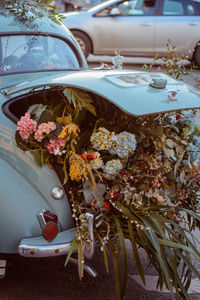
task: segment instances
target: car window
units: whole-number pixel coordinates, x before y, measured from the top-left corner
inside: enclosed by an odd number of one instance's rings
[[[194,6],[195,3],[195,7],[198,8],[196,10],[196,14],[199,15],[200,15],[200,0],[193,0],[191,1]]]
[[[6,36],[0,36],[0,74],[6,74],[14,72],[35,71],[47,70],[52,69],[79,69],[80,67],[78,60],[71,47],[64,41],[58,38],[48,36],[32,35],[10,35]]]
[[[180,0],[164,0],[163,11],[163,15],[195,15],[196,13],[195,9],[195,5],[194,2],[190,1]]]
[[[109,15],[112,8],[117,7],[118,7],[119,11],[121,16],[131,16],[152,15],[154,14],[155,2],[157,1],[153,0],[132,0],[128,1],[126,0],[124,1],[123,1],[114,5],[107,7],[95,15],[98,16],[107,16]]]

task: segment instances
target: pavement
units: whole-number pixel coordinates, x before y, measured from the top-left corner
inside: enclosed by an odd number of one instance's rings
[[[150,64],[153,62],[153,58],[143,57],[124,57],[123,61],[125,65],[126,64],[137,65]],[[89,54],[88,59],[87,57],[87,61],[90,65],[90,63],[97,63],[101,61],[102,62],[108,63],[112,63],[112,59],[114,55],[113,56],[103,55],[97,55]],[[162,65],[163,63],[162,59],[158,59],[157,61],[157,65]],[[183,63],[184,66],[190,65],[190,61],[186,60]]]

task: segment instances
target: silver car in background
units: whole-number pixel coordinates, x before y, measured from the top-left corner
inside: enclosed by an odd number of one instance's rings
[[[84,12],[76,12],[63,14],[67,17],[62,21],[72,32],[78,41],[86,57],[91,53],[95,55],[113,55],[115,49],[123,55],[130,56],[136,56],[153,57],[157,54],[161,55],[165,55],[167,51],[167,45],[168,38],[175,47],[178,54],[188,55],[189,59],[193,59],[198,66],[200,66],[200,47],[198,44],[200,41],[200,4],[199,0],[113,0],[109,0]]]

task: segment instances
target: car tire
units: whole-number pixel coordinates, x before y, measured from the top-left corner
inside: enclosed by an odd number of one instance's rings
[[[196,66],[200,67],[200,45],[198,45],[195,49],[195,51],[193,55],[193,60]]]
[[[74,36],[78,42],[80,46],[80,47],[84,54],[86,58],[87,58],[89,54],[90,54],[92,49],[90,40],[89,39],[85,34],[79,31],[73,30],[72,31],[72,32]]]

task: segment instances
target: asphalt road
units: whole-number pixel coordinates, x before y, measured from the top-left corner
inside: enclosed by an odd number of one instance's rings
[[[102,254],[98,249],[94,257],[89,264],[94,267],[98,274],[96,278],[90,277],[86,272],[82,281],[80,282],[78,277],[77,266],[70,263],[64,268],[65,257],[50,258],[42,259],[23,258],[18,256],[10,257],[7,263],[7,276],[0,280],[0,300],[34,300],[38,299],[43,300],[62,300],[66,299],[81,300],[112,300],[116,299],[114,277],[111,258],[109,261],[110,273],[106,273],[103,263]],[[128,258],[128,277],[124,300],[170,300],[171,298],[168,293],[153,292],[146,290],[137,283],[137,277],[138,273],[137,268],[131,254],[131,250],[129,242],[127,242]],[[148,282],[149,288],[153,288],[153,284],[156,274],[155,270],[147,268],[148,260],[143,252],[140,253],[143,260],[143,264],[146,275],[151,276]],[[191,85],[195,85],[196,81],[200,76],[199,70],[194,70],[190,76],[185,76],[184,81]],[[133,69],[139,69],[142,65],[124,64],[124,68]],[[198,294],[193,292],[193,299],[200,300],[200,290]],[[98,61],[90,63],[90,67],[98,66]],[[200,283],[197,282],[198,290]]]
[[[90,261],[90,265],[94,267],[98,274],[97,278],[92,278],[86,273],[84,273],[84,279],[80,282],[78,277],[77,266],[70,263],[66,268],[64,267],[65,257],[39,259],[25,258],[15,256],[8,261],[7,276],[3,279],[0,280],[0,300],[34,300],[38,299],[43,300],[64,300],[68,299],[79,300],[113,300],[117,299],[115,292],[114,274],[112,266],[112,262],[109,258],[109,262],[110,274],[106,273],[103,262],[102,253],[97,249],[94,258]],[[128,240],[126,244],[128,255],[128,276],[126,289],[123,300],[170,300],[171,296],[167,293],[154,292],[146,290],[137,283],[138,273],[137,268],[131,254],[131,247]],[[140,254],[142,258],[144,271],[147,276],[147,284],[149,289],[152,289],[155,284],[155,280],[156,272],[152,269],[148,268],[148,260],[142,250]],[[192,295],[194,300],[200,300],[200,293],[198,294],[193,292]],[[199,283],[196,284],[199,288]]]

